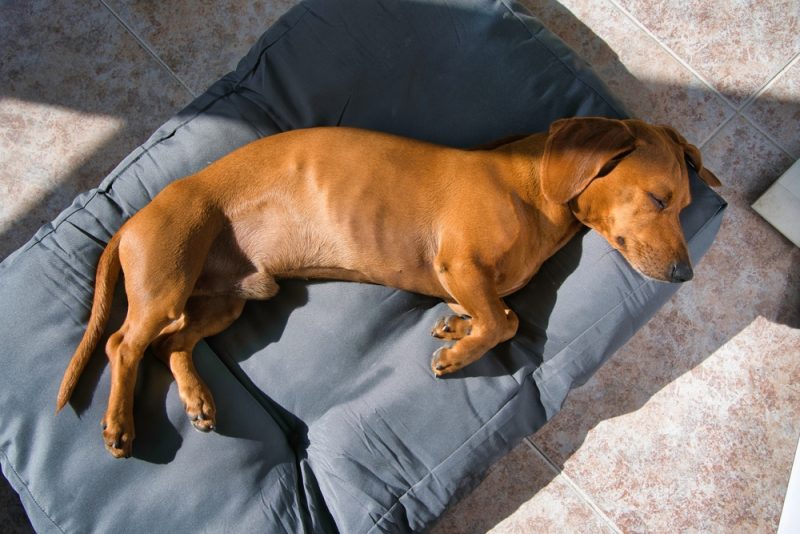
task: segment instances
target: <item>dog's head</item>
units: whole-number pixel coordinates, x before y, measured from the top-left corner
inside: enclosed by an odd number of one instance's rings
[[[650,125],[638,120],[616,120],[600,118],[574,118],[556,121],[551,125],[543,154],[541,174],[542,193],[548,201],[568,205],[577,219],[598,232],[636,269],[646,276],[660,281],[681,282],[691,280],[693,273],[686,243],[679,220],[679,212],[691,202],[686,159],[690,161],[700,177],[711,186],[720,186],[719,180],[703,166],[700,151],[670,127]]]

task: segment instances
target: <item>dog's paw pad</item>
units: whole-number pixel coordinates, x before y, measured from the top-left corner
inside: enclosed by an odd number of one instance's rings
[[[103,439],[106,450],[115,458],[127,458],[131,456],[134,435],[132,431],[126,431],[120,426],[103,423]]]
[[[189,415],[192,424],[195,429],[202,432],[207,433],[215,430],[215,423],[213,418],[203,413],[198,414],[193,416]]]
[[[213,431],[216,427],[215,420],[216,410],[212,399],[209,395],[201,394],[194,397],[191,402],[185,405],[187,415],[195,429],[201,432],[207,433]]]

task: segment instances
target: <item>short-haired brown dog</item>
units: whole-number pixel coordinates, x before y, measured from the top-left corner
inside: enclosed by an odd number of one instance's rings
[[[277,278],[319,278],[369,282],[438,297],[450,303],[456,314],[440,319],[431,334],[455,342],[434,352],[431,369],[438,376],[461,369],[516,333],[519,320],[500,298],[525,286],[543,263],[585,225],[601,233],[640,273],[661,281],[684,282],[693,276],[678,213],[690,202],[686,156],[706,183],[719,186],[717,178],[703,167],[699,150],[669,127],[653,126],[637,120],[576,118],[556,121],[547,132],[524,137],[489,149],[461,150],[375,132],[346,128],[315,128],[272,135],[242,147],[195,174],[168,185],[113,236],[99,260],[93,305],[86,332],[66,371],[57,399],[57,412],[66,404],[105,327],[118,274],[122,269],[128,302],[127,318],[105,345],[111,368],[111,392],[103,423],[105,446],[114,457],[129,457],[134,437],[133,400],[138,363],[149,345],[170,367],[189,416],[198,430],[211,431],[215,424],[214,400],[192,364],[192,350],[199,339],[222,331],[240,315],[246,299],[268,299],[278,292]]]

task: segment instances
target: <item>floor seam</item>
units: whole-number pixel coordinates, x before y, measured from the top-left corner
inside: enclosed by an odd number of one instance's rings
[[[795,154],[775,138],[758,123],[755,118],[746,113],[747,108],[756,103],[761,96],[777,83],[787,72],[791,68],[800,63],[800,52],[798,52],[780,69],[757,91],[744,103],[739,112],[740,116],[750,125],[763,135],[794,161],[800,159],[800,153]]]
[[[525,441],[537,457],[539,457],[548,467],[551,471],[570,487],[570,488],[586,505],[590,507],[596,516],[613,532],[617,534],[622,534],[622,532],[606,513],[595,503],[593,499],[580,488],[572,479],[536,445],[530,437],[526,437]]]
[[[156,52],[144,39],[140,37],[128,23],[104,0],[99,0],[100,2],[125,29],[149,55],[179,83],[189,94],[192,98],[196,98],[199,94],[194,91],[178,76],[176,72],[165,63]]]
[[[796,155],[786,148],[777,140],[758,124],[755,120],[740,112],[736,112],[726,119],[710,134],[708,138],[697,147],[702,151],[707,150],[707,145],[711,143],[721,132],[725,128],[737,118],[741,119],[763,136],[783,154],[794,161],[800,159],[800,155]]]
[[[742,113],[737,114],[759,133],[765,137],[769,141],[773,144],[783,153],[794,161],[798,159],[800,155],[795,155],[789,150],[782,145],[779,141],[774,138],[753,119]]]
[[[762,85],[760,89],[756,91],[749,97],[745,101],[739,109],[740,112],[744,112],[744,110],[752,104],[775,84],[778,79],[779,79],[800,60],[800,52],[798,52],[781,68]]]
[[[723,129],[729,125],[737,116],[741,116],[738,112],[734,110],[732,114],[724,119],[708,136],[704,141],[700,143],[698,147],[702,152],[706,150],[707,146],[721,133]]]
[[[619,10],[640,29],[653,40],[682,66],[693,76],[709,89],[714,95],[721,99],[724,104],[734,111],[738,111],[739,108],[726,96],[714,87],[715,86],[682,58],[669,46],[664,42],[616,0],[607,0]]]

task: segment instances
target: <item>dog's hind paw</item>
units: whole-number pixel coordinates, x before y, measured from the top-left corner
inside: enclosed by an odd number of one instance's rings
[[[106,423],[105,420],[102,424],[103,432],[103,437],[106,450],[115,458],[127,458],[131,456],[134,433],[132,425],[129,430],[123,425],[112,423]]]
[[[431,332],[432,336],[440,339],[453,340],[457,340],[469,335],[472,328],[472,319],[466,315],[450,315],[441,317],[434,326]]]

